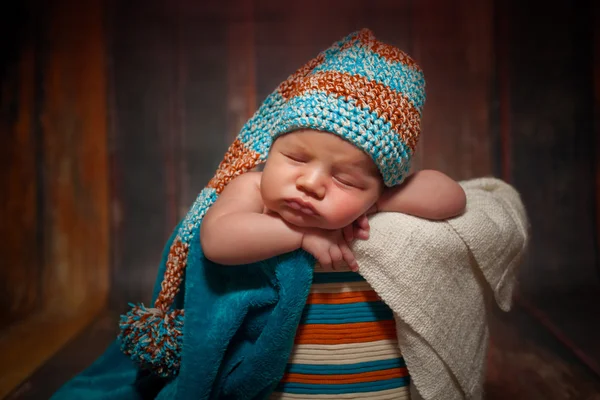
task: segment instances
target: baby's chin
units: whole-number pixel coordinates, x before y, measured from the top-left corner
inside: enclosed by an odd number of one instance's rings
[[[329,221],[325,220],[322,216],[318,216],[304,215],[300,213],[296,213],[289,210],[284,209],[276,212],[282,219],[292,225],[296,226],[300,228],[316,228],[330,230],[340,229],[344,226],[337,226]]]
[[[319,221],[313,216],[298,214],[300,213],[294,213],[290,211],[286,210],[280,210],[277,214],[285,221],[290,224],[302,228],[321,228]]]

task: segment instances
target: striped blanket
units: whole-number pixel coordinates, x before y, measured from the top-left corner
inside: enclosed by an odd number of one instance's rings
[[[346,270],[325,272],[317,265],[308,299],[304,309],[292,352],[283,378],[270,399],[327,399],[331,398],[374,399],[408,399],[409,376],[398,345],[394,317],[392,312],[360,274]]]

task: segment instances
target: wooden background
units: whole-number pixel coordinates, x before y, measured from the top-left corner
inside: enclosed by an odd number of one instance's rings
[[[2,54],[0,97],[0,186],[2,193],[0,204],[0,352],[3,362],[0,368],[0,398],[91,322],[97,313],[105,307],[108,296],[110,256],[109,249],[109,231],[110,227],[107,134],[106,36],[100,1],[76,3],[3,3],[0,10]]]
[[[2,302],[0,350],[22,364],[22,349],[28,344],[31,363],[41,362],[81,329],[101,307],[124,311],[128,302],[148,301],[164,242],[216,168],[232,138],[269,92],[298,67],[347,33],[369,26],[379,39],[404,49],[416,59],[426,74],[428,98],[415,168],[438,168],[458,180],[494,174],[513,184],[521,193],[531,221],[531,251],[520,272],[519,303],[600,375],[600,273],[598,249],[600,242],[600,150],[598,108],[600,102],[599,7],[590,0],[530,1],[504,0],[343,0],[288,2],[269,0],[229,0],[214,2],[147,0],[92,0],[76,3],[57,0],[17,6],[3,15],[0,127],[0,184],[4,193],[0,203],[0,298]],[[50,325],[59,331],[45,348],[29,348]],[[32,367],[0,373],[1,378],[23,379]]]

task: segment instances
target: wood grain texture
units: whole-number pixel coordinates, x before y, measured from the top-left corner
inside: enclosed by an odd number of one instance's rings
[[[558,7],[549,8],[539,20],[535,30],[528,24],[542,2],[513,8],[511,26],[511,98],[514,183],[523,195],[525,203],[531,209],[531,223],[533,228],[531,261],[523,274],[523,288],[526,293],[554,295],[556,289],[574,290],[597,287],[598,279],[595,269],[596,258],[594,237],[596,227],[589,213],[595,208],[593,191],[594,169],[592,122],[591,38],[588,33],[590,11],[565,1]]]
[[[167,234],[167,223],[173,204],[169,204],[167,185],[170,165],[165,166],[169,128],[172,61],[172,34],[174,26],[172,16],[157,8],[157,2],[111,2],[108,15],[109,47],[112,59],[109,87],[111,91],[111,180],[113,184],[111,241],[114,252],[111,280],[111,305],[115,293],[122,296],[117,300],[121,308],[126,308],[129,301],[148,301],[158,262]],[[146,274],[140,274],[140,270],[147,270]]]
[[[40,116],[43,132],[45,203],[45,242],[46,260],[42,277],[45,307],[73,315],[103,305],[108,287],[108,180],[106,138],[106,84],[102,1],[96,0],[73,5],[68,2],[56,2],[52,9],[48,31],[48,56],[44,69],[44,105]]]
[[[2,124],[9,134],[3,137],[5,168],[1,176],[9,190],[2,208],[3,223],[2,242],[7,248],[3,258],[3,308],[8,314],[0,336],[0,351],[5,362],[0,369],[0,397],[4,396],[83,328],[104,305],[108,288],[108,187],[106,136],[106,83],[102,0],[74,4],[64,1],[55,1],[30,11],[33,19],[26,27],[26,35],[21,47],[14,81],[3,75],[2,106],[13,103],[8,112],[2,114]],[[17,82],[5,87],[4,82]]]
[[[597,251],[600,252],[600,2],[594,2],[593,11],[593,31],[594,37],[593,42],[594,54],[593,58],[594,78],[594,136],[595,140],[596,180],[596,229]],[[600,253],[597,262],[597,272],[600,277]]]
[[[76,315],[65,316],[58,313],[42,312],[29,316],[25,319],[5,329],[0,340],[0,349],[2,353],[3,365],[0,369],[0,398],[4,398],[60,350],[66,344],[71,340],[93,321],[100,310],[89,309]]]
[[[227,97],[227,139],[232,142],[248,119],[253,115],[257,108],[256,89],[256,63],[255,34],[256,28],[255,5],[253,0],[236,0],[232,6],[240,12],[239,16],[228,18],[226,36],[227,62]]]
[[[521,307],[517,306],[507,314],[496,308],[490,314],[489,322],[492,339],[488,356],[486,380],[484,388],[486,400],[503,400],[507,399],[518,400],[600,400],[600,377],[584,365],[558,340]]]
[[[217,7],[207,8],[201,4],[181,1],[169,4],[159,1],[144,2],[138,1],[124,3],[114,1],[109,6],[109,44],[113,62],[110,66],[111,130],[112,145],[111,160],[111,181],[114,188],[112,203],[114,214],[112,220],[113,266],[111,304],[119,310],[126,310],[128,301],[148,303],[165,242],[178,222],[188,210],[196,196],[211,178],[228,146],[227,130],[228,126],[227,114],[228,79],[226,38],[227,20]]]
[[[595,219],[591,217],[596,209],[595,190],[595,157],[593,127],[593,49],[591,2],[554,1],[550,7],[546,2],[535,1],[526,3],[510,2],[510,79],[512,182],[521,194],[528,211],[532,230],[529,256],[520,273],[521,288],[520,295],[529,305],[533,313],[577,353],[586,354],[592,368],[600,361],[600,347],[593,332],[598,330],[598,303],[600,299],[600,277],[598,273],[597,226]],[[531,24],[532,19],[536,21],[535,28]]]
[[[28,399],[47,400],[66,382],[94,362],[115,338],[118,333],[118,325],[114,323],[120,315],[105,310],[96,316],[79,335],[71,340],[21,384],[21,385],[4,398],[12,400],[23,400]],[[44,328],[60,328],[56,325],[52,326],[48,325]]]
[[[510,37],[510,2],[495,2],[494,14],[495,74],[495,93],[492,108],[492,134],[494,169],[495,175],[507,182],[512,182],[512,155],[511,132],[511,69],[510,48],[511,44]]]
[[[30,36],[21,49],[20,58],[6,68],[2,81],[0,130],[5,133],[1,136],[0,157],[2,165],[0,169],[0,184],[6,194],[1,196],[0,211],[0,251],[2,258],[0,273],[0,322],[0,329],[4,329],[11,324],[27,317],[40,307],[40,275],[42,255],[42,249],[38,240],[39,235],[37,198],[39,183],[36,179],[38,164],[36,159],[35,110],[36,83],[35,74],[35,53],[33,40]]]
[[[492,166],[490,130],[490,106],[493,72],[493,4],[491,0],[463,0],[451,2],[439,0],[414,1],[412,33],[414,42],[413,55],[424,71],[427,87],[427,101],[424,109],[423,130],[418,149],[421,153],[422,167],[437,169],[446,173],[454,179],[466,179],[491,174]]]

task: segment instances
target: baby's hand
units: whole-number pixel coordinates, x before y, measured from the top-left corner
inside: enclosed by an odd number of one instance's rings
[[[352,271],[358,271],[358,264],[343,235],[341,230],[336,230],[332,231],[320,229],[311,229],[304,234],[301,246],[304,250],[313,255],[324,269],[338,269],[346,263]]]
[[[364,214],[361,216],[351,224],[343,228],[343,234],[346,241],[348,243],[352,242],[355,239],[367,240],[369,237],[370,226],[368,221],[367,214]]]

